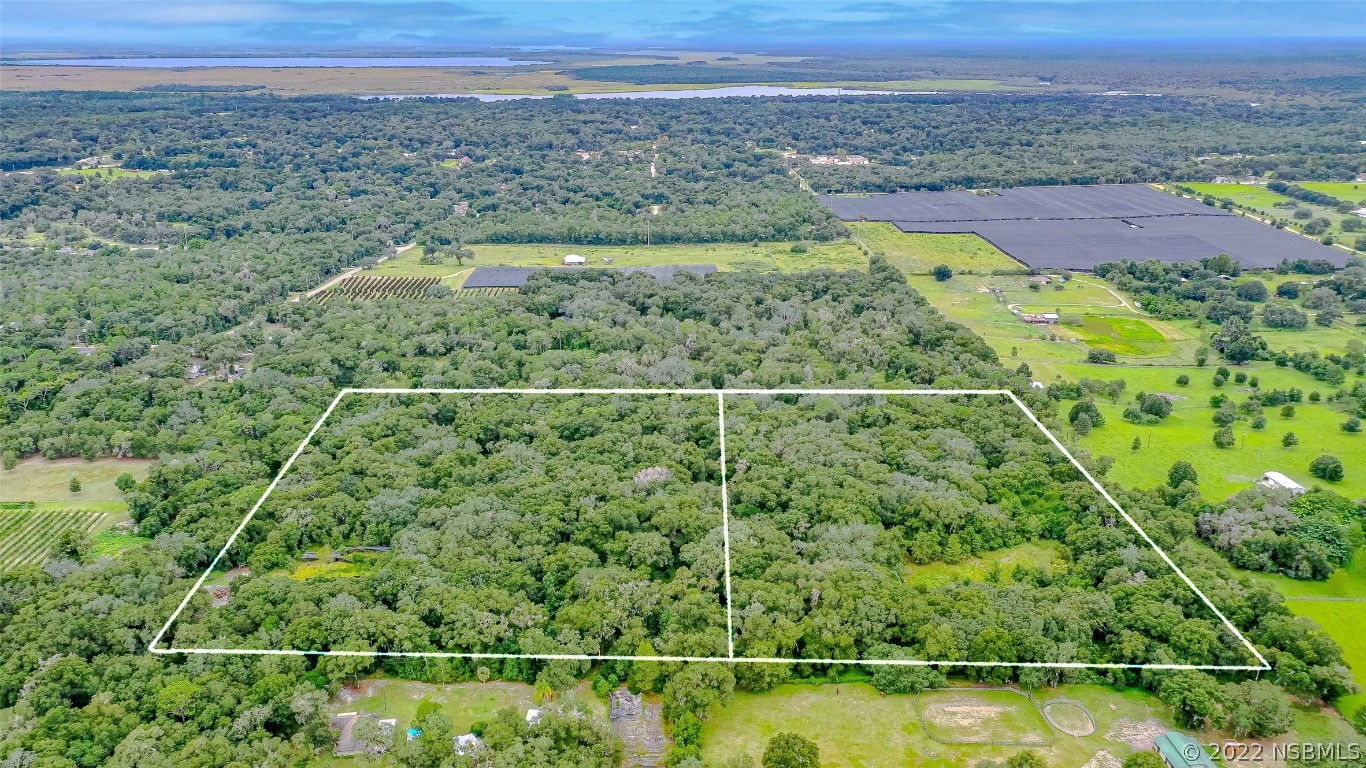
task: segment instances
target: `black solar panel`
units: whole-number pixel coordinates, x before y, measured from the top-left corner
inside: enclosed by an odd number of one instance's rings
[[[1342,267],[1348,254],[1291,232],[1276,229],[1227,211],[1141,185],[1118,185],[1014,188],[981,195],[969,191],[900,193],[854,197],[820,196],[821,201],[843,220],[891,221],[903,232],[972,233],[981,236],[1012,257],[1031,267],[1089,269],[1104,261],[1157,259],[1165,262],[1188,261],[1227,253],[1246,267],[1274,267],[1284,259],[1322,259]]]

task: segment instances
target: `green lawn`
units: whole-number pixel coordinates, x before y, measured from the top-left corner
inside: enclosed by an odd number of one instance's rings
[[[560,266],[565,255],[573,253],[588,257],[590,267],[659,266],[686,264],[712,264],[722,271],[759,270],[805,271],[825,267],[841,270],[866,270],[868,260],[857,244],[849,239],[830,243],[811,243],[806,253],[793,253],[791,242],[765,242],[756,246],[749,244],[715,244],[648,246],[590,246],[547,244],[510,245],[471,245],[476,256],[459,264],[452,258],[439,265],[420,264],[421,248],[413,248],[369,270],[364,274],[433,277],[446,277],[476,266]]]
[[[894,225],[884,222],[847,222],[846,226],[871,252],[885,256],[891,264],[907,274],[927,274],[936,266],[943,264],[949,266],[957,272],[989,272],[996,269],[1024,269],[1024,266],[976,235],[958,234],[902,233]]]
[[[1366,183],[1360,182],[1296,182],[1303,188],[1329,195],[1343,201],[1366,204]]]
[[[704,759],[708,765],[719,765],[734,756],[746,754],[758,764],[769,738],[780,732],[798,732],[819,743],[822,768],[959,768],[987,758],[1002,761],[1021,749],[1017,747],[969,744],[945,745],[928,738],[920,724],[915,695],[882,695],[867,684],[785,685],[765,694],[737,693],[730,705],[713,709],[704,724]],[[1113,726],[1155,720],[1170,723],[1170,712],[1153,695],[1134,689],[1118,692],[1103,686],[1065,686],[1034,691],[1038,699],[1063,698],[1081,702],[1098,722],[1094,735],[1076,738],[1053,732],[1053,745],[1034,747],[1053,768],[1077,768],[1103,750],[1121,759],[1135,751],[1128,743],[1105,736]],[[990,706],[998,692],[970,693],[965,689],[947,696],[984,696],[982,702]],[[1025,724],[1034,729],[1042,725],[1031,720]],[[1023,697],[1006,693],[1017,702]]]
[[[993,568],[998,568],[1005,572],[1010,572],[1021,566],[1041,569],[1048,572],[1065,569],[1065,548],[1059,542],[1041,540],[1003,549],[968,558],[956,564],[938,562],[921,565],[907,563],[902,569],[903,577],[906,582],[933,588],[963,579],[980,582],[985,580]]]
[[[1309,463],[1323,452],[1338,456],[1351,466],[1351,458],[1366,452],[1366,434],[1347,434],[1338,427],[1348,416],[1324,404],[1300,403],[1293,418],[1283,419],[1278,408],[1265,408],[1266,430],[1253,431],[1247,422],[1237,422],[1233,428],[1239,442],[1231,449],[1216,448],[1211,439],[1218,427],[1212,423],[1208,397],[1220,391],[1237,400],[1247,399],[1248,387],[1230,382],[1221,389],[1213,387],[1214,367],[1154,367],[1072,364],[1056,366],[1059,375],[1071,381],[1086,377],[1108,380],[1124,378],[1129,386],[1118,404],[1103,400],[1098,403],[1107,423],[1079,441],[1081,446],[1096,454],[1113,456],[1117,460],[1108,477],[1123,486],[1148,488],[1165,483],[1167,470],[1177,458],[1190,462],[1197,470],[1201,490],[1207,499],[1221,499],[1246,488],[1266,470],[1280,471],[1308,487],[1317,483],[1353,498],[1366,496],[1366,471],[1350,471],[1344,480],[1335,484],[1317,480],[1308,473]],[[1178,396],[1171,415],[1157,426],[1139,426],[1123,420],[1121,411],[1137,392],[1161,392]],[[1261,389],[1298,387],[1306,391],[1328,392],[1332,389],[1300,372],[1263,363],[1240,369],[1260,379]],[[1281,436],[1293,430],[1301,442],[1293,450],[1281,447]],[[1191,376],[1190,386],[1180,387],[1174,381],[1181,373]],[[1143,447],[1136,452],[1130,449],[1134,436],[1142,437]],[[1073,436],[1065,435],[1065,442],[1073,442]],[[1064,400],[1063,407],[1070,408],[1072,402]]]
[[[1221,200],[1227,198],[1241,205],[1269,212],[1275,211],[1277,216],[1288,216],[1291,208],[1278,208],[1277,203],[1296,202],[1289,198],[1260,186],[1241,184],[1185,183],[1181,185],[1191,188],[1201,195],[1209,195]]]
[[[125,471],[140,480],[146,477],[152,461],[133,459],[98,459],[90,462],[77,458],[52,461],[41,457],[35,457],[20,461],[14,470],[0,470],[0,501],[56,501],[60,502],[117,501],[122,509],[123,494],[114,486],[115,479]],[[80,479],[81,491],[74,493],[69,490],[69,483],[72,477]]]
[[[1352,671],[1359,684],[1366,683],[1366,641],[1360,629],[1366,625],[1366,601],[1358,602],[1291,600],[1287,604],[1295,614],[1311,619],[1343,649],[1344,660]],[[1349,717],[1366,702],[1366,695],[1359,693],[1340,698],[1335,704],[1344,715]]]

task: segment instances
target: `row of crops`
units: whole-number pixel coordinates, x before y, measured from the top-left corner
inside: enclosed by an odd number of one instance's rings
[[[515,293],[519,289],[511,287],[496,287],[492,288],[469,288],[460,290],[454,294],[454,298],[458,300],[463,299],[474,299],[484,296],[489,296],[507,293]]]
[[[48,560],[51,549],[63,532],[73,530],[84,533],[94,532],[109,514],[82,509],[37,510],[28,505],[8,505],[0,510],[0,571],[31,564],[40,564]]]
[[[332,298],[343,297],[354,300],[369,300],[389,298],[418,299],[426,297],[428,288],[439,284],[441,277],[413,277],[354,275],[340,281],[317,297],[318,303],[324,303]]]

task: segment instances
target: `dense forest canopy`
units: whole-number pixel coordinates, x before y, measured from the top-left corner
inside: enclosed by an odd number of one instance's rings
[[[632,655],[645,642],[672,656],[726,656],[727,648],[722,572],[719,430],[714,396],[433,395],[389,398],[360,394],[349,396],[260,512],[245,535],[262,542],[238,548],[239,557],[265,578],[242,580],[230,609],[206,611],[207,620],[177,626],[176,646],[214,647]],[[349,545],[392,547],[392,554],[361,578],[300,583],[277,571],[294,566],[303,550],[324,546],[338,551]]]

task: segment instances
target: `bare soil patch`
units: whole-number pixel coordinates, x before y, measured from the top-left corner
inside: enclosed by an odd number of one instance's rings
[[[1105,735],[1106,739],[1125,742],[1136,750],[1147,750],[1152,748],[1155,738],[1170,729],[1168,725],[1154,719],[1138,722],[1125,718],[1121,718],[1114,723]]]

